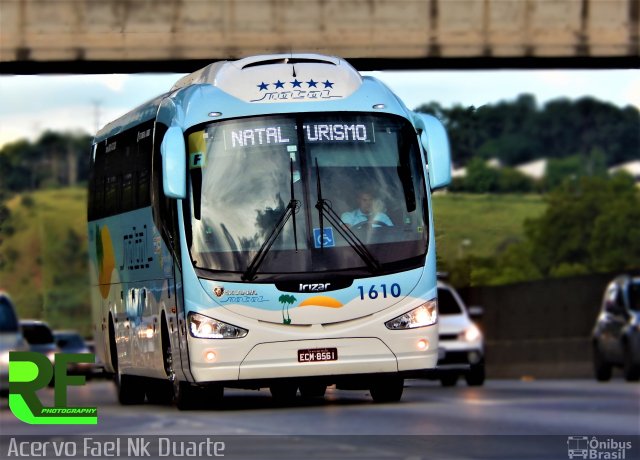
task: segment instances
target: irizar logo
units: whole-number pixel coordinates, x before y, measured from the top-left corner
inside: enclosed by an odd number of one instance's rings
[[[311,284],[299,284],[299,291],[302,292],[320,292],[328,290],[331,284],[332,283],[315,283]]]

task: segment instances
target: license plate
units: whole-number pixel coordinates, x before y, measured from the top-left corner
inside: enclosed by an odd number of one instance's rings
[[[306,349],[298,350],[298,362],[313,362],[334,361],[338,359],[337,348],[323,348],[319,349]]]

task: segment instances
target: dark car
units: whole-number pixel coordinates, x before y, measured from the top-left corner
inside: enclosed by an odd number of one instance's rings
[[[22,320],[20,323],[23,335],[29,346],[30,351],[38,352],[46,355],[53,365],[55,358],[55,353],[59,352],[59,348],[56,344],[53,334],[49,326],[45,322],[34,320]]]
[[[608,381],[612,377],[612,367],[622,367],[625,379],[629,381],[640,381],[640,277],[633,277],[624,275],[616,278],[608,285],[605,291],[601,309],[594,328],[592,337],[593,357],[595,376],[598,381]]]
[[[26,351],[29,347],[24,340],[19,325],[16,313],[15,308],[8,294],[0,291],[0,394],[4,394],[8,393],[8,383],[9,353],[12,351]]]
[[[88,345],[80,334],[75,331],[55,331],[54,335],[56,343],[60,350],[65,353],[92,353],[92,352]],[[89,377],[93,375],[95,370],[94,363],[70,363],[68,371],[71,374],[81,374]]]

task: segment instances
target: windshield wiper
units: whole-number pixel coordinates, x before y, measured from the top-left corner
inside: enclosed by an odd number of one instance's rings
[[[320,172],[317,157],[315,158],[317,191],[318,200],[315,206],[319,213],[320,235],[320,249],[324,250],[324,216],[333,225],[336,230],[354,250],[365,263],[372,273],[380,272],[381,266],[379,262],[369,251],[359,238],[355,235],[351,229],[346,226],[332,208],[330,202],[324,199],[322,195]]]
[[[297,229],[295,215],[300,210],[300,201],[295,199],[294,188],[293,159],[290,159],[290,201],[274,227],[264,242],[251,261],[249,265],[241,277],[242,281],[253,281],[258,270],[270,249],[273,244],[282,231],[288,220],[293,216],[293,229],[295,249],[298,253],[297,236]]]

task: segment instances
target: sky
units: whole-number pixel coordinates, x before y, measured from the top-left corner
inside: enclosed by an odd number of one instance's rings
[[[22,138],[35,139],[45,130],[68,131],[82,130],[92,135],[102,126],[133,108],[166,91],[184,74],[113,74],[109,75],[60,75],[0,76],[0,146]],[[601,69],[597,70],[532,70],[442,71],[438,70],[422,71],[366,72],[382,80],[412,109],[424,103],[435,101],[448,108],[456,104],[479,107],[483,105],[513,100],[523,93],[533,94],[540,105],[561,97],[574,100],[584,96],[590,96],[623,107],[630,104],[640,109],[640,69],[621,70]]]

